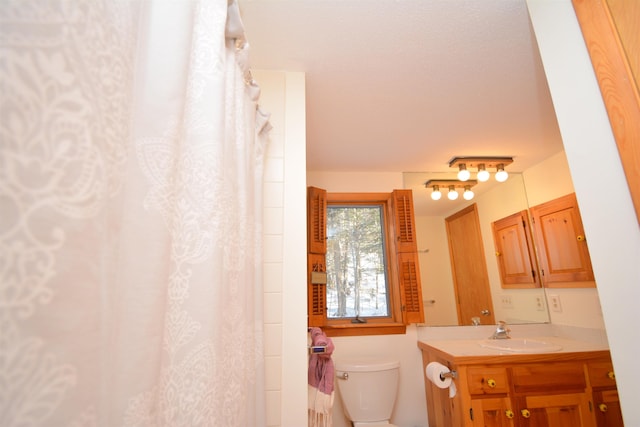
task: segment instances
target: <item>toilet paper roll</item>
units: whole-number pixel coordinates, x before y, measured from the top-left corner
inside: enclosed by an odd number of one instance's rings
[[[456,386],[451,377],[445,378],[440,375],[451,372],[448,367],[437,362],[430,362],[426,368],[426,377],[434,384],[438,387],[442,389],[449,388],[449,397],[452,398],[456,395]]]

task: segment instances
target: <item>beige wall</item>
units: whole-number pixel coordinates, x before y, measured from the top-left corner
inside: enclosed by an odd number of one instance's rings
[[[565,152],[563,151],[524,172],[525,182],[530,206],[534,206],[567,194],[574,192],[573,184]],[[605,328],[598,292],[596,288],[580,288],[574,289],[568,288],[566,289],[547,289],[545,294],[558,296],[561,303],[562,312],[550,311],[551,320],[553,324],[601,329]],[[587,237],[588,244],[591,248],[591,243]]]

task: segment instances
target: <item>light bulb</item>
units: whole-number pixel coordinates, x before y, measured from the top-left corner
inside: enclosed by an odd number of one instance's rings
[[[508,174],[504,169],[504,165],[502,164],[498,164],[497,167],[497,171],[495,175],[495,179],[499,182],[503,182],[507,180],[508,178]]]
[[[465,191],[464,189],[463,197],[465,200],[469,200],[473,199],[474,195],[473,191],[470,188],[470,186],[465,186]]]
[[[439,187],[438,185],[434,185],[433,188],[431,195],[432,200],[440,200],[440,199],[442,195],[441,190],[440,192]]]
[[[490,174],[486,169],[484,164],[479,164],[478,167],[477,180],[481,182],[485,182],[490,179]]]
[[[454,186],[449,186],[449,191],[447,196],[449,200],[456,200],[458,197],[458,192],[456,191]]]
[[[467,181],[470,177],[470,172],[466,169],[466,165],[464,164],[460,164],[459,167],[459,171],[457,175],[458,179],[461,181]]]

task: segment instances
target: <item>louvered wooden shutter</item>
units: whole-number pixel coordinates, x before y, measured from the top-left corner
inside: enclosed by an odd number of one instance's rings
[[[403,308],[403,321],[405,324],[416,323],[424,323],[424,319],[418,254],[416,253],[398,253],[399,278],[401,295]]]
[[[307,226],[308,244],[308,252],[318,254],[326,254],[326,248],[326,190],[314,187],[308,187],[307,203],[308,205],[308,222]]]
[[[412,190],[393,190],[393,199],[395,215],[396,247],[397,252],[417,252],[417,248],[414,216],[413,209]]]
[[[308,326],[324,326],[326,322],[326,284],[312,283],[311,277],[313,272],[317,272],[326,273],[326,190],[308,186],[307,203],[308,271]]]
[[[396,239],[396,250],[398,269],[398,274],[402,304],[403,322],[407,324],[414,323],[424,323],[424,317],[421,284],[417,246],[412,190],[393,190],[393,202]]]

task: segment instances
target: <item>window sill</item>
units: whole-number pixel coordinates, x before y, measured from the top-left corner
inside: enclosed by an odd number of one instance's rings
[[[406,334],[406,325],[393,323],[391,324],[385,324],[376,323],[372,324],[360,324],[356,325],[350,324],[326,326],[322,327],[323,332],[329,337],[352,336],[383,335],[402,334]]]

